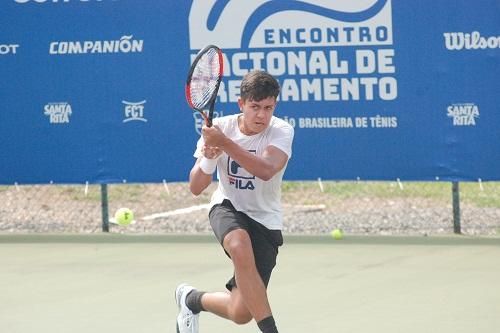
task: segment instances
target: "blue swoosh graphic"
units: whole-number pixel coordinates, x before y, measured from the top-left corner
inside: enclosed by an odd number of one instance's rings
[[[379,0],[368,9],[358,12],[343,12],[314,5],[300,1],[280,0],[275,0],[266,3],[257,8],[252,14],[246,24],[242,36],[242,47],[246,48],[249,46],[250,40],[258,25],[268,17],[278,12],[293,10],[298,10],[307,12],[333,19],[346,22],[362,22],[374,16],[382,10],[386,4],[388,0]]]
[[[382,10],[386,4],[388,0],[379,0],[368,9],[358,12],[343,12],[323,7],[300,1],[286,0],[275,0],[263,4],[254,11],[248,20],[243,31],[242,38],[242,47],[248,47],[252,36],[259,24],[263,22],[268,17],[278,12],[294,10],[307,12],[333,19],[346,22],[362,22],[374,16]],[[206,27],[212,31],[215,27],[222,13],[230,0],[217,0],[209,14]]]
[[[219,19],[226,6],[229,4],[230,0],[217,0],[216,2],[210,11],[207,21],[207,28],[211,31],[213,31],[216,26]]]

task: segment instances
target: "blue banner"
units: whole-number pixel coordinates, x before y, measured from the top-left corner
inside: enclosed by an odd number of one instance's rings
[[[500,180],[500,108],[498,103],[500,68],[500,4],[497,0],[451,1],[360,0],[356,1],[219,0],[168,1],[162,0],[3,0],[0,5],[0,184],[155,182],[187,181],[202,120],[188,108],[184,94],[185,79],[191,61],[198,50],[209,44],[216,44],[224,51],[225,72],[216,106],[218,116],[238,113],[237,101],[241,79],[251,69],[263,69],[276,76],[282,87],[276,114],[295,127],[294,153],[284,177],[290,180],[324,179],[347,180]]]

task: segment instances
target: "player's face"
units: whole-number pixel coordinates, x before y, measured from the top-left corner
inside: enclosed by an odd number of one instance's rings
[[[248,100],[242,100],[241,97],[238,101],[238,104],[243,114],[243,130],[244,134],[249,135],[253,135],[261,132],[268,127],[273,115],[273,113],[277,102],[275,97],[269,97],[260,101]]]

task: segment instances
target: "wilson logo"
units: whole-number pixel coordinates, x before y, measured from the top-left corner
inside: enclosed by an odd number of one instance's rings
[[[448,50],[460,50],[464,49],[468,50],[487,49],[496,49],[500,47],[500,36],[495,36],[487,37],[481,36],[480,32],[474,31],[470,33],[456,32],[452,32],[444,33],[445,45]]]

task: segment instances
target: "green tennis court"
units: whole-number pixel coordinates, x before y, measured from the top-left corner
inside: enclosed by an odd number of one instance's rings
[[[324,237],[287,237],[280,254],[278,265],[270,284],[270,299],[280,332],[294,333],[313,332],[496,332],[500,326],[500,264],[500,238],[434,237],[348,237],[339,241]],[[39,235],[2,235],[0,239],[0,331],[8,333],[49,332],[175,332],[174,324],[177,311],[172,293],[178,283],[186,281],[203,289],[221,289],[232,271],[227,258],[211,236],[148,236],[102,235],[55,236]],[[200,324],[200,333],[257,332],[255,323],[240,327],[203,312]]]

